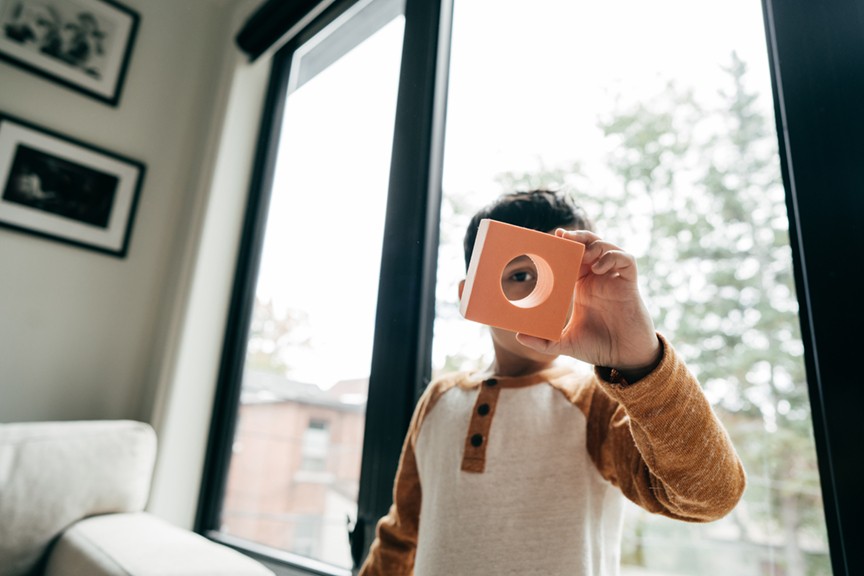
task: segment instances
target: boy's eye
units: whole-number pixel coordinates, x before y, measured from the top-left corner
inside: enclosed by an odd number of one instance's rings
[[[515,282],[528,282],[534,280],[535,278],[533,273],[528,271],[518,271],[511,274],[510,279]]]

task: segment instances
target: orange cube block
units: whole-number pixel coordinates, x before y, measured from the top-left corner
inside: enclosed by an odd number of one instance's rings
[[[480,223],[460,303],[460,312],[467,319],[512,331],[556,341],[560,339],[570,312],[579,271],[585,248],[583,244],[549,234],[484,218]],[[534,263],[537,269],[537,280],[535,288],[527,297],[514,301],[507,300],[502,287],[502,273],[510,261],[526,254]]]

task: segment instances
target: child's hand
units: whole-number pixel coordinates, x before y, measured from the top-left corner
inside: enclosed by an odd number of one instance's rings
[[[586,248],[576,286],[573,316],[560,341],[555,342],[523,334],[517,335],[518,341],[524,345],[541,352],[552,354],[565,354],[595,365],[616,369],[630,382],[637,380],[652,370],[659,362],[662,351],[652,320],[638,290],[636,261],[633,256],[589,231],[565,231],[559,228],[554,235],[585,244]]]

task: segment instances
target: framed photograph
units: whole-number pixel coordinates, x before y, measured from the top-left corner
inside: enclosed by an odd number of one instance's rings
[[[11,228],[121,257],[126,256],[135,211],[145,169],[141,163],[55,133],[13,117],[0,113],[0,226]]]
[[[111,0],[0,0],[0,58],[115,106],[118,102],[137,29],[139,17],[137,13]]]

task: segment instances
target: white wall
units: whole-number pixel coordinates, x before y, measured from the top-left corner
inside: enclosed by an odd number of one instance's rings
[[[239,54],[233,43],[239,12],[251,3],[226,0],[120,0],[140,14],[140,25],[119,106],[115,108],[0,61],[0,110],[108,150],[142,161],[147,169],[127,256],[124,260],[0,227],[0,421],[107,418],[153,419],[154,403],[168,386],[166,363],[176,363],[177,316],[188,295],[189,275],[184,268],[194,264],[209,188],[217,140]],[[225,231],[227,246],[236,242],[236,227]],[[244,197],[245,185],[233,192]],[[227,258],[223,264],[228,269],[233,263]]]
[[[212,167],[206,193],[199,209],[195,210],[198,242],[190,244],[187,256],[181,262],[181,278],[174,312],[164,338],[164,359],[155,403],[154,422],[161,440],[149,511],[188,529],[193,524],[204,462],[213,398],[217,377],[240,231],[263,101],[269,75],[269,61],[262,59],[250,66],[238,55],[226,99],[222,124],[214,133],[208,164]]]
[[[140,14],[140,25],[119,107],[112,107],[0,61],[0,107],[2,111],[145,163],[147,169],[127,258],[121,259],[0,228],[0,421],[132,418],[151,422],[156,427],[160,445],[149,510],[179,525],[190,528],[194,519],[233,272],[269,68],[266,58],[251,66],[234,45],[234,35],[260,0],[121,0]]]

